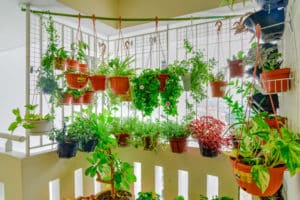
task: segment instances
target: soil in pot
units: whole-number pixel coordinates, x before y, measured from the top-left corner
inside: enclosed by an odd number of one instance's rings
[[[212,97],[224,97],[226,89],[227,83],[228,82],[222,81],[211,81],[210,83],[212,95]]]
[[[244,71],[243,60],[232,60],[234,61],[229,61],[229,68],[230,76],[231,78],[238,77],[243,77]]]
[[[110,87],[113,93],[117,95],[123,95],[127,93],[129,89],[129,79],[128,77],[120,76],[113,76],[115,77],[110,77],[109,79],[110,83]]]
[[[168,80],[168,74],[161,74],[157,76],[158,79],[160,83],[159,90],[158,88],[159,92],[163,92],[165,90],[166,82],[167,78]]]
[[[182,153],[187,151],[187,138],[185,137],[175,137],[177,138],[172,138],[170,141],[170,146],[173,153]]]
[[[106,88],[106,76],[104,75],[93,75],[95,76],[91,76],[89,77],[93,90],[96,91],[104,91]]]
[[[124,147],[128,146],[128,142],[126,142],[130,139],[130,135],[126,133],[122,133],[120,134],[116,134],[115,136],[117,140],[118,146],[123,147]]]
[[[289,78],[290,74],[290,68],[281,68],[283,69],[271,70],[273,71],[263,72],[261,75],[261,83],[263,88],[266,93],[274,93],[288,91],[290,88],[290,82]]]
[[[253,195],[264,197],[271,196],[275,194],[281,186],[283,178],[283,174],[286,168],[287,167],[283,166],[272,168],[268,168],[268,169],[270,176],[269,186],[267,188],[263,194],[261,191],[257,186],[255,182],[252,180],[251,171],[251,166],[241,163],[235,160],[230,158],[230,160],[233,166],[234,176],[239,186],[244,190],[249,193]]]
[[[111,194],[111,190],[107,190],[109,191],[104,191],[99,194],[96,195],[96,199],[99,200],[132,200],[132,196],[130,192],[118,190],[116,193],[116,197],[114,198],[112,198]]]
[[[78,61],[74,59],[68,58],[67,57],[66,64],[66,69],[69,70],[77,70],[78,68]]]
[[[71,142],[60,142],[58,143],[58,147],[57,151],[59,158],[68,158],[75,157],[75,156],[77,152],[77,144],[78,143],[74,142],[69,141]]]
[[[79,142],[78,150],[84,152],[93,152],[98,142],[98,139],[96,138],[89,140],[86,142]]]
[[[88,76],[86,74],[74,73],[66,73],[65,75],[66,81],[69,87],[73,89],[82,89],[86,87],[88,80]]]
[[[201,141],[198,141],[199,145],[200,152],[202,156],[207,157],[212,157],[210,158],[215,157],[218,155],[218,151],[217,149],[213,150],[212,150],[209,148],[203,146],[200,142]]]
[[[59,57],[55,57],[54,62],[54,69],[59,70],[65,70],[65,67],[66,59]]]

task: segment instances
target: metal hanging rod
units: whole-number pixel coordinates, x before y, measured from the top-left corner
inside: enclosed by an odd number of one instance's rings
[[[95,16],[95,19],[99,20],[116,21],[126,21],[130,22],[139,21],[150,21],[148,22],[155,21],[189,21],[193,20],[210,19],[226,19],[230,18],[239,17],[243,15],[226,15],[224,16],[208,16],[194,17],[190,17],[170,18],[162,18],[152,17],[146,18],[127,18],[117,17],[119,18],[113,17],[105,17]],[[44,11],[34,10],[30,9],[29,11],[34,14],[45,14],[49,15],[67,17],[78,18],[78,14],[59,13],[57,12]],[[93,17],[94,16],[84,15],[80,15],[80,18],[92,19]],[[21,11],[26,11],[27,9],[23,7],[22,6]]]

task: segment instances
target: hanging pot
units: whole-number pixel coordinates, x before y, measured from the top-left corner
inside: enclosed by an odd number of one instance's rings
[[[168,80],[168,74],[161,74],[157,76],[158,79],[160,83],[159,90],[158,88],[159,92],[163,92],[165,90],[166,82],[167,78]]]
[[[130,135],[127,133],[122,133],[118,134],[115,134],[115,136],[117,140],[118,146],[123,147],[129,146],[128,145],[128,140],[130,139]]]
[[[91,139],[86,142],[80,141],[79,143],[78,150],[84,152],[93,152],[98,142],[98,139],[96,138],[92,138],[94,139]]]
[[[145,138],[144,136],[144,150],[153,150],[157,145],[157,138],[155,137],[146,136]]]
[[[279,8],[283,8],[287,6],[288,4],[288,0],[255,0],[256,2],[259,6],[260,7],[266,11],[267,11]]]
[[[66,69],[69,70],[77,70],[78,68],[78,61],[74,59],[68,58],[67,57],[66,64]]]
[[[109,79],[110,83],[110,87],[113,93],[117,95],[122,95],[127,93],[129,89],[129,78],[124,76],[113,76],[115,77],[110,77]]]
[[[73,141],[63,141],[58,143],[58,147],[57,151],[59,158],[68,158],[75,157],[75,156],[77,152],[77,143]]]
[[[233,61],[228,61],[229,67],[230,76],[231,78],[238,77],[243,77],[244,71],[243,60],[231,60]]]
[[[212,97],[224,97],[226,89],[227,83],[226,81],[210,81],[211,90],[212,94]]]
[[[65,70],[65,67],[66,59],[59,57],[55,57],[54,60],[54,69],[59,70]]]
[[[44,135],[49,133],[53,128],[53,121],[51,120],[30,120],[27,122],[31,124],[35,127],[34,128],[28,129],[26,129],[26,133],[30,134],[31,135]]]
[[[65,93],[64,96],[63,100],[62,98],[62,103],[60,104],[65,105],[69,105],[73,97],[71,94],[67,93]]]
[[[266,93],[275,93],[287,91],[290,89],[290,79],[289,81],[290,73],[290,68],[281,68],[283,69],[271,70],[273,71],[263,72],[261,75],[261,84],[263,88]]]
[[[186,73],[186,74],[181,76],[183,83],[183,87],[185,91],[189,91],[191,88],[191,73]]]
[[[231,164],[232,162],[233,168],[234,176],[239,186],[244,190],[249,193],[253,195],[264,197],[271,196],[277,192],[280,187],[282,183],[283,177],[284,172],[286,168],[287,167],[283,166],[272,168],[268,168],[269,174],[270,174],[270,178],[269,185],[263,194],[252,178],[251,171],[252,166],[247,165],[239,162],[230,158]]]
[[[277,126],[276,119],[274,118],[265,118],[264,121],[268,124],[270,128],[276,129],[279,131],[280,128],[285,125],[287,118],[283,117],[279,117],[279,115],[277,118],[279,127],[277,129]]]
[[[175,137],[170,140],[170,146],[173,153],[182,153],[187,151],[187,138],[185,137]]]
[[[84,73],[88,72],[88,64],[84,63],[79,63],[78,66],[80,72]]]
[[[208,148],[203,145],[202,145],[200,141],[198,141],[200,152],[202,156],[207,157],[212,157],[210,158],[215,157],[219,154],[217,153],[219,153],[217,149],[212,149]]]
[[[93,90],[96,91],[104,91],[106,88],[106,76],[104,75],[93,75],[95,76],[91,76],[89,77]]]
[[[83,96],[83,104],[91,104],[93,102],[94,92],[95,91],[87,91]]]
[[[66,81],[69,87],[73,89],[82,89],[86,87],[88,80],[88,76],[86,74],[76,73],[66,73],[65,75]]]
[[[73,96],[72,95],[71,101],[72,105],[76,105],[83,104],[84,100],[84,96],[82,95],[80,96],[77,98],[76,98]]]

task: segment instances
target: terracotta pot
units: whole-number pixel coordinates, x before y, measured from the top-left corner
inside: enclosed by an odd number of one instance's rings
[[[72,95],[71,102],[74,106],[75,105],[82,104],[84,101],[84,96],[82,95],[77,98],[77,99],[73,96]]]
[[[59,70],[65,70],[66,59],[59,57],[55,57],[54,60],[54,69]]]
[[[290,73],[290,68],[281,68],[283,69],[279,69],[266,72],[263,72],[260,77],[261,77],[261,83],[263,88],[266,93],[273,93],[282,92],[286,91],[290,89],[290,79],[289,81]]]
[[[96,91],[104,91],[106,88],[106,76],[104,75],[93,75],[95,76],[91,76],[89,77],[93,90]]]
[[[80,72],[84,73],[88,72],[88,64],[83,63],[79,63],[78,66]]]
[[[62,105],[69,105],[71,101],[72,97],[73,98],[71,94],[67,93],[66,94],[65,92],[64,97],[62,100]]]
[[[84,74],[74,73],[66,73],[65,75],[66,81],[69,87],[73,89],[82,89],[86,87],[88,80],[88,75]]]
[[[116,134],[115,136],[117,140],[118,146],[123,147],[124,147],[128,146],[128,142],[127,141],[129,140],[130,136],[128,133],[119,133],[121,134]]]
[[[160,83],[159,90],[158,88],[159,92],[163,92],[165,90],[166,82],[167,78],[168,80],[168,74],[161,74],[157,76],[158,79]]]
[[[212,94],[212,97],[224,97],[227,84],[227,82],[225,81],[210,81],[211,90]]]
[[[94,92],[95,91],[87,91],[83,96],[83,104],[91,104],[93,102]]]
[[[277,192],[280,187],[282,183],[283,177],[284,172],[286,168],[287,167],[283,166],[272,168],[268,168],[269,174],[270,174],[270,178],[269,185],[264,193],[262,193],[260,189],[257,187],[256,183],[252,179],[251,170],[251,166],[244,164],[232,159],[230,159],[231,162],[233,166],[234,176],[239,186],[244,190],[249,193],[253,195],[264,197],[271,196]]]
[[[130,89],[129,90],[127,93],[128,94],[122,95],[120,95],[121,100],[124,101],[128,102],[132,101],[132,97]]]
[[[270,128],[274,128],[278,130],[284,125],[285,125],[287,118],[281,117],[278,118],[277,116],[278,123],[279,127],[278,129],[277,126],[276,119],[274,118],[267,118],[263,120],[268,124]]]
[[[157,138],[152,138],[154,137],[146,136],[148,137],[144,137],[144,150],[153,150],[157,145]]]
[[[31,135],[41,135],[48,134],[53,128],[53,121],[51,120],[32,120],[28,121],[28,122],[34,125],[34,128],[30,129],[26,129],[26,133],[30,134]]]
[[[202,156],[207,157],[216,157],[218,155],[218,151],[217,149],[213,150],[210,149],[203,146],[200,141],[198,141],[200,152]]]
[[[170,140],[170,146],[173,153],[182,153],[187,151],[187,138],[185,137],[175,137]]]
[[[181,76],[183,83],[183,87],[185,91],[189,91],[191,87],[191,73],[188,73],[186,74],[182,76]]]
[[[117,95],[122,95],[123,93],[123,95],[127,93],[129,89],[129,79],[128,77],[120,76],[113,76],[115,77],[110,77],[109,79],[110,83],[110,87],[113,93]]]
[[[243,77],[244,71],[243,60],[235,60],[227,62],[229,63],[229,68],[230,76],[231,78],[238,77]]]
[[[74,59],[68,58],[67,57],[66,64],[66,69],[69,70],[78,70],[78,61]]]

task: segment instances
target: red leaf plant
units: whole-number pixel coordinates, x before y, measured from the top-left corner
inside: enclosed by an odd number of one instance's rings
[[[204,148],[214,151],[221,152],[221,148],[223,145],[227,145],[226,146],[230,144],[231,139],[232,138],[223,136],[222,134],[225,127],[225,123],[211,116],[203,116],[198,119],[193,120],[189,125],[189,129],[191,130],[192,134],[193,137],[198,139],[199,144]]]

